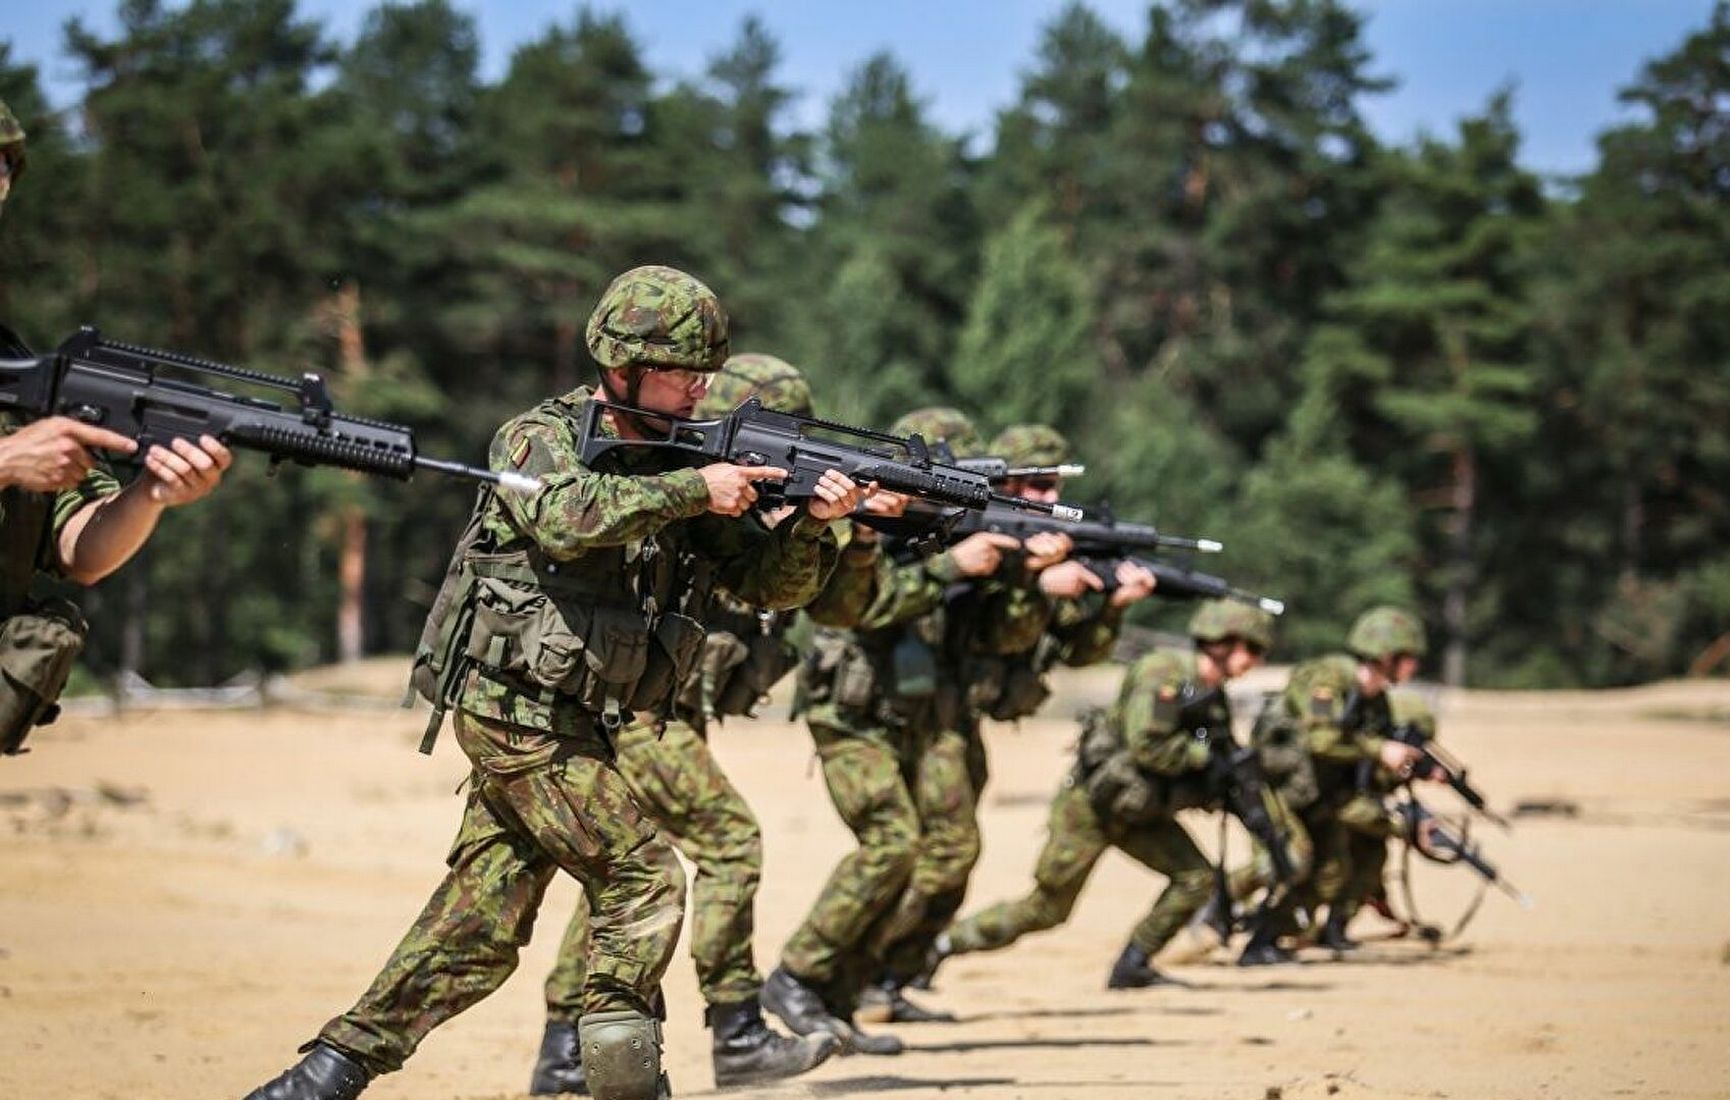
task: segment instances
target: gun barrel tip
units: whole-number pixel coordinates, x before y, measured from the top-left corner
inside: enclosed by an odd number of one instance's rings
[[[1085,475],[1087,468],[1084,464],[1059,464],[1056,469],[1057,476],[1064,477],[1079,477]]]
[[[1224,548],[1223,543],[1218,540],[1203,538],[1196,540],[1196,549],[1201,552],[1214,553],[1222,552]]]
[[[1058,504],[1053,506],[1051,514],[1055,518],[1071,522],[1081,522],[1085,516],[1083,510],[1073,506]]]
[[[525,494],[537,492],[543,487],[540,478],[504,471],[499,473],[498,480],[501,487]]]
[[[1258,602],[1262,610],[1274,615],[1282,615],[1286,606],[1284,602],[1276,599],[1268,598],[1262,598]]]

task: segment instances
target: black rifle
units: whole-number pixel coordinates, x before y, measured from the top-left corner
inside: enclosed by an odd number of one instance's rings
[[[947,463],[966,470],[983,474],[995,483],[1017,478],[1058,477],[1072,478],[1085,475],[1086,466],[1082,464],[1060,464],[1044,466],[1011,466],[1006,458],[988,456],[962,459],[942,458]]]
[[[297,380],[175,353],[104,340],[95,328],[84,327],[50,354],[38,358],[0,361],[0,408],[10,408],[32,418],[62,415],[109,430],[137,441],[140,455],[151,446],[209,435],[228,445],[264,452],[276,463],[288,459],[306,465],[332,466],[405,480],[418,468],[529,492],[540,488],[537,479],[419,455],[411,428],[335,413],[322,376],[309,373]],[[257,398],[225,392],[181,378],[177,374],[241,383],[296,395],[298,407],[289,408]]]
[[[1252,605],[1275,615],[1282,614],[1286,606],[1283,601],[1236,588],[1220,577],[1204,573],[1169,562],[1135,557],[1105,557],[1077,554],[1077,558],[1104,583],[1104,590],[1108,593],[1117,587],[1116,568],[1121,561],[1130,561],[1153,573],[1158,583],[1154,595],[1166,598],[1225,598]]]
[[[1269,853],[1277,883],[1290,884],[1297,877],[1287,850],[1287,838],[1269,813],[1264,798],[1266,786],[1257,754],[1253,748],[1241,747],[1228,735],[1210,739],[1209,782],[1228,810]]]
[[[903,437],[771,410],[753,396],[723,418],[698,421],[596,400],[586,406],[579,429],[582,460],[587,466],[614,449],[650,447],[673,452],[692,465],[728,462],[746,466],[778,467],[789,471],[784,482],[758,484],[763,503],[800,502],[811,499],[820,476],[832,468],[861,484],[874,482],[885,489],[949,507],[979,511],[992,506],[1041,512],[1061,528],[1068,517],[1080,518],[1080,511],[1067,505],[1040,503],[996,492],[989,477],[937,461],[921,436]],[[603,431],[605,413],[622,413],[658,434],[645,439],[624,439]]]
[[[1404,821],[1409,841],[1418,852],[1434,862],[1448,864],[1464,862],[1488,882],[1495,885],[1524,908],[1531,908],[1532,902],[1528,897],[1502,877],[1499,870],[1482,857],[1480,848],[1447,830],[1429,810],[1413,798],[1399,803],[1398,810]],[[1427,838],[1423,837],[1426,824],[1430,825]]]
[[[1447,784],[1473,809],[1505,830],[1512,828],[1507,819],[1488,808],[1485,796],[1470,783],[1465,764],[1430,738],[1415,723],[1404,723],[1395,727],[1389,735],[1392,740],[1417,748],[1421,754],[1410,771],[1413,779],[1429,779],[1439,774],[1444,777]]]

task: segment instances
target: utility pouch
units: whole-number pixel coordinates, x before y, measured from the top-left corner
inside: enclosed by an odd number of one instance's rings
[[[1001,689],[996,700],[987,711],[992,718],[1001,721],[1014,721],[1031,716],[1039,710],[1050,696],[1051,691],[1045,677],[1030,660],[1008,661],[1003,675]]]
[[[1294,812],[1314,805],[1319,796],[1319,782],[1301,724],[1286,713],[1279,693],[1268,693],[1252,726],[1250,741],[1269,786],[1276,790]]]
[[[34,604],[6,619],[0,630],[0,754],[18,754],[28,734],[36,726],[52,723],[60,713],[58,700],[84,643],[89,627],[76,607],[65,599],[51,598]]]
[[[750,715],[753,709],[798,662],[798,651],[778,632],[755,634],[745,642],[747,654],[724,682],[715,699],[716,713],[723,715]]]
[[[869,654],[857,645],[845,645],[833,673],[833,701],[837,706],[857,710],[866,710],[876,704],[879,677]]]
[[[1002,694],[1005,680],[1007,665],[1002,658],[974,655],[963,659],[964,674],[961,681],[965,684],[964,702],[967,708],[974,713],[985,712],[996,705]]]
[[[1077,761],[1080,774],[1084,779],[1090,776],[1123,747],[1123,740],[1111,719],[1109,709],[1095,705],[1080,714],[1081,732],[1077,748]]]
[[[937,691],[937,665],[935,649],[913,631],[905,631],[892,649],[891,658],[895,695],[919,699],[929,698]]]
[[[697,673],[687,678],[681,686],[677,697],[680,708],[688,713],[710,716],[720,713],[718,701],[729,685],[735,669],[747,659],[750,649],[738,635],[726,629],[711,629],[705,639]]]
[[[812,706],[834,701],[836,682],[842,663],[851,646],[844,634],[829,630],[819,629],[813,633],[809,645],[799,665],[796,698],[796,712],[800,713]]]
[[[1085,790],[1091,805],[1102,821],[1109,823],[1140,824],[1151,821],[1162,815],[1166,808],[1166,800],[1160,783],[1137,767],[1126,752],[1117,752],[1085,778]]]
[[[647,667],[651,640],[647,624],[638,610],[593,605],[587,598],[575,594],[560,596],[498,578],[481,576],[476,581],[474,618],[465,655],[491,672],[513,676],[546,692],[572,697],[590,709],[617,716],[633,698]]]
[[[704,649],[705,629],[696,619],[674,612],[665,612],[657,621],[646,652],[645,663],[629,703],[630,709],[654,711],[662,709],[691,678],[696,671]]]

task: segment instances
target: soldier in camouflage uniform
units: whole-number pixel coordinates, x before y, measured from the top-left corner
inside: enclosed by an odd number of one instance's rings
[[[1152,986],[1166,980],[1149,962],[1208,900],[1213,878],[1211,865],[1174,815],[1182,809],[1220,809],[1222,795],[1208,772],[1216,751],[1212,739],[1231,738],[1232,718],[1225,684],[1259,665],[1272,640],[1272,617],[1259,609],[1227,601],[1210,601],[1197,610],[1189,623],[1195,651],[1161,648],[1142,657],[1128,669],[1114,707],[1091,717],[1085,725],[1076,764],[1059,789],[1051,807],[1048,838],[1036,864],[1034,890],[1019,900],[999,903],[955,925],[937,941],[938,958],[1004,948],[1029,933],[1058,926],[1068,918],[1099,856],[1114,847],[1167,878],[1169,883],[1129,939],[1108,975],[1108,989]]]
[[[144,473],[124,489],[98,461],[96,449],[133,454],[137,445],[125,436],[59,415],[28,422],[9,410],[0,414],[0,651],[10,674],[0,681],[0,753],[16,753],[33,726],[52,719],[58,710],[55,701],[82,646],[85,627],[78,609],[63,599],[35,599],[29,591],[39,572],[89,585],[121,567],[151,535],[164,509],[197,501],[215,489],[232,460],[229,450],[211,437],[151,447],[144,457]],[[25,132],[12,112],[0,101],[0,209],[25,169]],[[0,324],[0,358],[31,358],[32,352],[13,331]]]
[[[1154,579],[1143,567],[1125,562],[1118,571],[1118,585],[1109,597],[1098,594],[1104,583],[1080,562],[1040,560],[1037,547],[1028,547],[1021,562],[1013,561],[948,604],[944,649],[949,657],[956,701],[930,715],[936,722],[914,746],[919,754],[913,762],[922,830],[918,858],[907,888],[882,931],[885,966],[863,997],[859,1015],[864,1019],[904,1022],[953,1019],[922,1008],[905,997],[904,987],[925,975],[938,938],[958,913],[981,848],[976,808],[989,772],[980,723],[986,717],[1008,722],[1032,715],[1048,695],[1044,673],[1057,662],[1079,667],[1107,658],[1119,635],[1125,609],[1154,590]],[[1055,466],[1073,460],[1069,443],[1058,431],[1042,424],[1017,424],[1002,431],[987,450],[1013,467]],[[1049,504],[1061,500],[1062,478],[1055,476],[1009,478],[1000,490]],[[1069,540],[1060,537],[1064,554]]]
[[[700,656],[704,629],[691,615],[703,606],[707,578],[760,607],[795,607],[813,597],[838,552],[832,522],[853,512],[860,491],[834,470],[820,478],[816,499],[771,531],[748,512],[758,497],[752,484],[787,472],[719,463],[692,470],[655,448],[619,448],[589,468],[572,443],[594,392],[582,387],[507,421],[492,441],[490,464],[540,479],[534,493],[483,492],[433,610],[416,659],[415,686],[438,706],[455,705],[457,742],[473,763],[468,800],[444,880],[372,985],[353,1008],[325,1025],[301,1062],[251,1095],[254,1100],[351,1100],[374,1075],[398,1069],[430,1030],[494,991],[511,974],[551,876],[561,869],[581,882],[592,916],[591,955],[577,1024],[588,1088],[601,1100],[647,1100],[669,1094],[651,1002],[675,945],[683,916],[684,878],[614,764],[615,741],[627,726],[658,724]],[[711,290],[689,275],[663,266],[625,272],[605,291],[587,326],[587,346],[601,368],[601,393],[612,402],[655,413],[688,417],[728,351],[726,315]],[[646,438],[660,425],[651,414],[607,413],[607,429],[626,439]]]
[[[705,1022],[714,1032],[713,1063],[717,1086],[725,1087],[795,1075],[818,1065],[834,1050],[837,1040],[827,1033],[793,1039],[773,1033],[763,1023],[758,1001],[762,980],[753,960],[754,901],[762,868],[762,836],[750,807],[725,775],[707,743],[709,727],[729,716],[745,714],[796,661],[786,635],[787,614],[758,610],[717,589],[702,617],[706,630],[702,660],[683,686],[671,720],[660,726],[636,723],[617,737],[617,766],[636,802],[697,869],[691,889],[692,952],[705,1005]],[[545,988],[548,1017],[529,1092],[533,1095],[579,1094],[587,1092],[576,1034],[592,948],[587,906],[579,901]],[[809,386],[795,367],[770,355],[736,354],[721,366],[694,412],[700,420],[724,415],[754,395],[776,411],[808,416],[813,412]]]
[[[1348,653],[1329,655],[1300,664],[1293,671],[1278,704],[1281,717],[1301,745],[1300,766],[1292,769],[1262,754],[1282,798],[1299,819],[1316,854],[1314,874],[1259,920],[1239,961],[1243,966],[1287,962],[1293,957],[1276,942],[1299,925],[1299,915],[1339,901],[1352,878],[1351,861],[1373,842],[1352,824],[1362,815],[1359,797],[1365,781],[1378,767],[1403,779],[1419,757],[1417,748],[1387,738],[1393,728],[1388,689],[1410,680],[1427,648],[1425,633],[1417,618],[1401,608],[1377,607],[1358,617],[1348,635]],[[1326,947],[1347,948],[1342,911],[1331,914],[1318,939]]]

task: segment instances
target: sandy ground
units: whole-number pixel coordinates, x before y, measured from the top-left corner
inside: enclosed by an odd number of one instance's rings
[[[1538,903],[1528,911],[1493,893],[1461,943],[1435,953],[1412,942],[1376,941],[1345,963],[1309,952],[1304,966],[1245,972],[1212,960],[1173,969],[1194,987],[1113,994],[1101,989],[1110,959],[1160,883],[1118,855],[1106,857],[1069,925],[1002,952],[953,962],[929,1002],[961,1013],[965,1023],[903,1028],[912,1050],[900,1059],[838,1059],[766,1096],[1021,1097],[1730,1097],[1730,683],[1690,683],[1603,694],[1466,694],[1444,699],[1444,735],[1503,809],[1525,799],[1570,801],[1579,814],[1520,818],[1512,835],[1482,834],[1490,854]],[[33,754],[0,762],[0,1098],[236,1098],[292,1061],[295,1047],[363,988],[433,886],[459,814],[463,761],[448,736],[430,761],[415,754],[419,717],[378,709],[133,714],[122,718],[73,717],[38,736]],[[716,747],[765,825],[768,864],[759,909],[758,958],[768,964],[848,840],[827,802],[802,730],[768,720],[723,730]],[[367,1096],[424,1100],[512,1096],[525,1085],[541,1025],[540,985],[574,893],[557,883],[519,975],[494,997],[435,1033],[405,1071],[378,1081]],[[1114,677],[1096,672],[1068,679],[1054,718],[991,731],[994,778],[984,806],[985,851],[968,909],[1025,889],[1078,701],[1110,692]],[[712,1088],[692,969],[682,950],[669,975],[668,1063],[677,1092],[691,1096]],[[1422,867],[1419,900],[1437,918],[1456,915],[1473,893],[1467,871]],[[322,686],[396,691],[401,664],[326,676]]]

